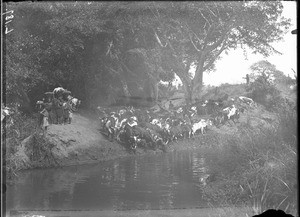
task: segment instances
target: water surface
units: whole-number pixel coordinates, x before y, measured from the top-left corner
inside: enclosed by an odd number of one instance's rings
[[[198,179],[212,172],[210,168],[204,152],[188,150],[190,151],[184,151],[142,156],[134,156],[92,165],[76,166],[61,168],[43,169],[39,169],[24,171],[19,174],[18,182],[12,186],[8,186],[7,197],[7,209],[30,210],[121,210],[154,209],[193,208],[207,207],[207,204],[202,195],[203,184]]]

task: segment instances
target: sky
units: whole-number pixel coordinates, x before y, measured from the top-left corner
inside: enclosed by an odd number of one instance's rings
[[[290,31],[284,36],[284,40],[280,42],[273,44],[276,50],[282,53],[282,55],[275,55],[265,58],[261,55],[257,54],[251,54],[251,52],[247,52],[247,61],[244,56],[242,49],[238,49],[229,51],[227,56],[224,52],[221,56],[221,59],[216,62],[216,71],[210,73],[210,74],[204,72],[203,79],[205,85],[210,85],[217,86],[223,83],[236,84],[246,82],[243,78],[247,74],[251,73],[250,67],[252,64],[261,60],[267,60],[271,63],[275,65],[277,69],[281,71],[285,74],[293,77],[292,67],[296,72],[297,68],[297,35],[291,34],[291,31],[297,28],[296,14],[297,10],[297,5],[296,1],[282,2],[284,7],[282,15],[287,18],[290,18],[292,25]],[[174,84],[176,85],[179,79],[178,76]]]

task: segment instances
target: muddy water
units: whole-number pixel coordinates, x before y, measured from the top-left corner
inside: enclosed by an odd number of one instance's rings
[[[115,160],[97,164],[59,168],[25,171],[19,174],[18,182],[11,186],[8,186],[6,206],[8,210],[14,209],[21,210],[122,210],[145,209],[164,209],[206,207],[208,206],[202,196],[203,178],[212,173],[205,152],[191,151],[184,151],[142,156],[134,156],[123,159]]]

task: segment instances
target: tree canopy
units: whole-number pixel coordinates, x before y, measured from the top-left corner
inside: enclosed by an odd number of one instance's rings
[[[175,74],[181,79],[187,100],[191,101],[198,97],[203,83],[203,73],[207,71],[213,71],[216,63],[222,53],[240,47],[244,49],[249,48],[255,53],[260,53],[266,56],[279,52],[272,47],[272,43],[280,40],[290,27],[290,21],[281,16],[283,8],[282,3],[277,1],[206,2],[201,2],[42,2],[6,3],[5,7],[7,11],[14,10],[14,17],[9,24],[14,30],[5,35],[5,46],[4,50],[5,58],[6,88],[7,100],[27,99],[33,101],[37,100],[42,93],[50,90],[57,86],[62,86],[84,100],[86,105],[96,104],[100,102],[114,102],[121,97],[135,96],[143,98],[151,98],[157,100],[159,95],[159,80],[171,81]],[[192,64],[196,67],[195,76],[188,73]]]

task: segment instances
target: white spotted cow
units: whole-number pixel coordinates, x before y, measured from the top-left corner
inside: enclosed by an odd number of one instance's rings
[[[238,98],[241,102],[245,103],[250,106],[255,106],[255,101],[254,103],[253,99],[243,96],[239,96]]]
[[[201,119],[200,121],[192,124],[192,136],[194,136],[198,130],[200,130],[202,135],[206,132],[207,126],[211,126],[212,124],[211,120],[207,120]]]

